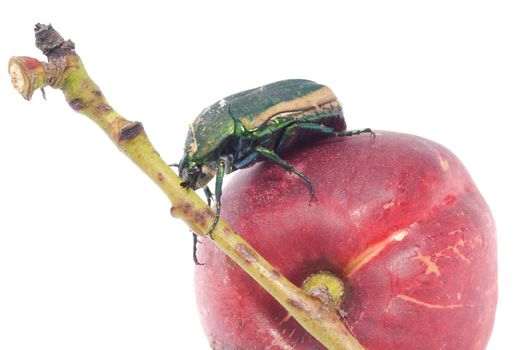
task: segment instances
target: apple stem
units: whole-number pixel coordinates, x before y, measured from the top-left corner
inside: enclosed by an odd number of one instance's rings
[[[149,140],[141,123],[125,119],[110,106],[99,88],[88,75],[79,56],[76,54],[73,42],[64,40],[50,25],[37,24],[35,28],[36,44],[48,58],[48,62],[41,62],[33,58],[21,56],[11,58],[9,62],[9,71],[15,89],[25,98],[29,100],[35,90],[48,86],[62,90],[68,103],[74,110],[83,114],[100,126],[119,149],[150,177],[167,196],[172,205],[171,212],[172,216],[182,219],[198,235],[205,235],[214,220],[214,213],[209,207],[194,191],[181,187],[181,180],[162,159]],[[327,304],[305,292],[293,284],[282,275],[239,235],[224,222],[220,220],[214,232],[214,243],[229,256],[250,275],[266,290],[314,337],[329,349],[356,350],[364,349],[354,337],[339,315],[333,304]]]
[[[340,278],[331,272],[327,271],[321,271],[312,274],[305,279],[302,285],[302,290],[306,293],[321,300],[322,303],[332,305],[334,308],[339,309],[341,304],[344,293],[344,284],[341,278]]]

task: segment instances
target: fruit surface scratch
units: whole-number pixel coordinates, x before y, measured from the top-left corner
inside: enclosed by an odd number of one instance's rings
[[[407,229],[404,229],[396,231],[383,240],[371,246],[366,249],[360,254],[349,261],[344,270],[343,276],[349,276],[358,270],[381,252],[385,248],[391,243],[395,241],[400,241],[404,239],[409,233]]]
[[[432,309],[451,309],[460,308],[464,306],[463,304],[452,304],[444,305],[428,303],[418,299],[403,294],[399,294],[395,297],[397,298],[407,302],[415,304],[426,307]]]
[[[422,255],[419,251],[418,255],[414,259],[418,260],[423,263],[426,267],[426,269],[425,274],[428,275],[434,273],[436,276],[440,276],[441,274],[439,267],[436,263],[432,258],[431,256]]]
[[[266,349],[270,349],[276,346],[280,349],[287,350],[294,350],[294,348],[283,338],[282,334],[275,329],[271,327],[269,330],[269,332],[273,339],[273,342],[270,347],[266,347]]]

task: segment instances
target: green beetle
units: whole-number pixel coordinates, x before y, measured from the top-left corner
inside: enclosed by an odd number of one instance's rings
[[[314,187],[309,178],[294,168],[278,155],[302,140],[315,135],[351,136],[366,132],[372,133],[371,129],[345,131],[346,127],[341,106],[333,92],[326,86],[307,80],[296,79],[280,81],[232,95],[221,100],[202,111],[190,126],[185,144],[184,155],[178,166],[179,176],[183,178],[182,187],[196,189],[203,188],[210,206],[212,194],[206,185],[216,176],[215,191],[215,219],[207,234],[211,234],[220,218],[222,186],[224,175],[239,169],[246,168],[261,160],[268,160],[299,176],[309,187],[312,199],[315,195]]]

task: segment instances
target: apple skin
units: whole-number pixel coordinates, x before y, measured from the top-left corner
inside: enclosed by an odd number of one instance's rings
[[[368,135],[325,139],[287,153],[284,158],[313,181],[318,199],[309,204],[309,189],[302,180],[270,162],[262,162],[238,173],[224,190],[222,217],[287,278],[299,286],[311,274],[324,269],[342,277],[346,290],[341,308],[348,314],[345,320],[360,343],[369,350],[409,349],[485,349],[492,329],[497,301],[497,269],[495,225],[488,207],[463,165],[450,151],[434,142],[412,135],[378,131],[375,139]],[[195,267],[196,296],[202,324],[213,349],[321,349],[325,348],[297,324],[281,306],[229,258],[207,239],[198,248],[198,259],[206,265]]]

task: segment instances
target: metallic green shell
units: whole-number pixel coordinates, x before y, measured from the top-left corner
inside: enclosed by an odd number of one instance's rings
[[[189,130],[185,144],[185,153],[197,160],[205,159],[208,154],[217,150],[226,139],[234,133],[234,128],[235,124],[233,119],[229,116],[228,106],[223,99],[202,111],[189,127]]]
[[[234,133],[235,125],[235,120],[240,122],[247,131],[258,129],[274,116],[281,113],[293,112],[304,109],[315,108],[322,104],[337,100],[331,91],[323,85],[307,80],[294,79],[280,81],[234,94],[219,101],[202,111],[190,126],[184,150],[195,159],[205,159],[210,154],[218,150],[226,139]]]

